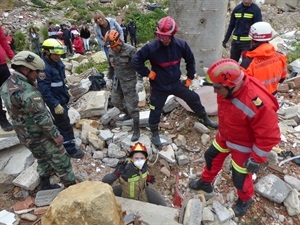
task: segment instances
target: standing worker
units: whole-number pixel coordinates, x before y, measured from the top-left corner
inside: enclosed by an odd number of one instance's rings
[[[190,182],[189,187],[196,190],[202,190],[209,193],[213,191],[212,183],[222,167],[225,159],[230,153],[232,158],[232,175],[233,183],[237,191],[238,199],[233,208],[236,216],[243,216],[250,206],[253,201],[254,189],[252,179],[252,174],[258,172],[261,163],[265,163],[272,148],[280,142],[280,133],[278,125],[278,117],[276,112],[279,108],[277,101],[264,87],[257,79],[244,75],[237,62],[231,59],[221,59],[210,66],[207,72],[208,76],[207,80],[213,83],[214,90],[217,94],[218,107],[219,129],[215,139],[212,144],[205,153],[205,158],[206,164],[199,180]]]
[[[14,53],[10,47],[8,43],[2,27],[0,25],[0,86],[7,80],[10,75],[10,73],[9,69],[7,65],[7,56],[10,60],[14,57]],[[6,112],[7,111],[3,110],[1,95],[0,100],[0,124],[1,128],[5,131],[9,131],[14,130],[12,126],[9,122],[6,117]]]
[[[123,19],[122,18],[121,23],[120,25],[123,31],[124,39],[124,43],[127,43],[128,29],[125,23],[125,20]]]
[[[37,170],[40,177],[41,185],[41,190],[60,188],[58,184],[50,184],[49,178],[54,171],[60,178],[65,187],[75,184],[75,177],[70,160],[63,146],[63,139],[53,122],[50,114],[46,107],[41,94],[35,84],[37,77],[41,71],[45,69],[45,64],[41,58],[33,52],[27,51],[20,51],[12,60],[12,67],[14,71],[1,88],[1,94],[5,105],[12,120],[13,126],[21,143],[29,149],[37,160],[38,164]]]
[[[207,115],[204,107],[201,103],[199,96],[194,92],[189,89],[196,72],[195,67],[195,61],[194,56],[189,46],[185,41],[174,36],[178,30],[178,26],[172,18],[168,16],[161,19],[158,23],[156,31],[156,39],[142,47],[133,58],[132,62],[137,72],[143,76],[149,77],[151,89],[150,106],[149,126],[152,133],[152,143],[160,149],[162,146],[158,131],[158,127],[163,107],[168,96],[173,94],[183,99],[195,113],[203,124],[217,130],[218,124],[210,120],[210,119]],[[181,75],[180,64],[182,57],[185,61],[187,70],[187,79],[182,83],[180,80]],[[146,60],[149,60],[151,65],[151,72],[145,65]]]
[[[110,48],[109,53],[109,65],[108,77],[113,78],[113,86],[111,96],[111,103],[121,111],[125,113],[123,120],[129,119],[133,118],[133,134],[130,141],[137,141],[140,136],[139,119],[138,96],[135,88],[137,81],[137,77],[136,72],[131,62],[132,57],[136,54],[136,50],[133,46],[123,43],[118,32],[114,30],[111,30],[106,33],[104,40],[107,47]]]
[[[230,58],[238,62],[243,51],[247,51],[250,47],[250,42],[251,40],[249,36],[248,36],[251,25],[257,22],[262,21],[262,16],[260,8],[251,0],[242,0],[242,3],[241,3],[235,7],[231,14],[229,25],[222,44],[223,48],[227,48],[226,45],[233,31],[233,34],[230,52]]]
[[[45,68],[42,74],[37,78],[38,82],[38,87],[42,94],[44,100],[49,108],[54,119],[57,127],[61,134],[64,138],[64,146],[68,154],[73,158],[81,158],[84,156],[84,152],[80,150],[75,147],[75,141],[73,128],[70,122],[68,114],[68,104],[70,96],[69,95],[68,89],[65,83],[66,76],[65,75],[65,66],[61,60],[61,55],[66,54],[66,46],[63,46],[59,40],[50,38],[45,40],[42,45],[44,53],[42,58],[45,63]]]
[[[104,39],[106,32],[110,30],[117,30],[120,35],[121,40],[123,41],[124,39],[123,30],[116,20],[112,18],[107,17],[107,19],[104,15],[100,10],[96,10],[94,13],[94,20],[96,24],[95,27],[95,33],[96,39],[101,48],[101,50],[105,52],[108,61],[109,57],[109,48],[106,47]]]
[[[127,28],[128,26],[128,29],[130,36],[131,45],[135,47],[136,47],[137,41],[136,34],[137,28],[135,23],[132,18],[128,20],[130,21],[129,22]]]
[[[274,95],[277,93],[278,83],[283,82],[287,75],[287,69],[286,56],[276,51],[273,45],[269,43],[273,36],[273,29],[269,23],[265,22],[257,22],[251,26],[249,34],[251,38],[251,48],[247,51],[243,53],[243,59],[241,63],[242,68],[247,75],[254,77],[261,81],[270,93]]]

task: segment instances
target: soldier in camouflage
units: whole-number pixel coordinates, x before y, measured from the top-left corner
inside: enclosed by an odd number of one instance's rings
[[[136,52],[136,49],[132,46],[125,43],[121,40],[120,35],[116,30],[109,30],[106,34],[104,39],[106,45],[109,49],[109,59],[110,65],[108,73],[108,77],[113,79],[113,86],[111,96],[111,103],[126,115],[121,119],[124,120],[132,118],[133,120],[133,134],[130,141],[136,141],[140,138],[139,119],[138,96],[135,88],[137,81],[137,77],[136,72],[134,68],[131,63],[131,59]]]
[[[37,170],[41,180],[41,190],[59,188],[61,186],[56,184],[51,184],[49,179],[53,172],[57,174],[60,178],[65,187],[75,184],[75,177],[70,160],[63,145],[63,139],[53,122],[50,114],[46,107],[42,97],[35,84],[36,79],[40,72],[45,66],[43,60],[37,55],[29,51],[20,51],[12,60],[12,67],[14,70],[11,75],[1,87],[1,95],[5,105],[12,120],[13,127],[21,143],[29,149],[38,162],[38,166]]]

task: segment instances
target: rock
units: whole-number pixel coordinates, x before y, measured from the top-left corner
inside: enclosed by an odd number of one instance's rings
[[[60,193],[51,204],[41,221],[43,225],[69,225],[72,220],[72,225],[95,224],[124,225],[122,217],[122,211],[121,207],[117,202],[113,193],[110,185],[99,182],[86,181],[81,183],[71,186]]]

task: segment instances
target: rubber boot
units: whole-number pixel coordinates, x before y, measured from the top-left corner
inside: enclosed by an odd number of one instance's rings
[[[152,134],[151,142],[159,149],[162,149],[162,144],[160,140],[158,128],[158,124],[149,124],[150,129]]]
[[[213,188],[211,184],[211,183],[206,182],[201,179],[197,180],[199,181],[192,181],[189,183],[189,187],[192,189],[197,190],[202,190],[208,193],[209,193],[213,192]]]
[[[61,183],[65,186],[63,187],[67,188],[72,185],[76,184],[75,180],[73,181],[71,181],[61,180]]]
[[[40,188],[41,186],[40,190],[45,190],[56,189],[61,188],[61,186],[57,184],[51,184],[49,178],[50,177],[40,177]]]
[[[5,115],[1,117],[0,120],[0,124],[1,128],[5,131],[12,131],[13,129],[13,127],[7,119]]]
[[[232,209],[233,209],[234,212],[236,217],[243,216],[245,215],[247,211],[250,207],[253,202],[253,199],[248,199],[250,200],[243,202],[245,201],[242,201],[239,197],[238,199]]]
[[[73,140],[68,141],[64,142],[64,146],[68,154],[71,158],[81,159],[84,155],[84,152],[81,150],[76,148],[75,143],[75,141]]]
[[[131,141],[134,142],[138,140],[140,136],[139,120],[135,121],[133,123],[133,134],[131,138]]]
[[[218,129],[218,124],[217,122],[213,122],[207,115],[206,113],[205,115],[197,117],[199,118],[199,122],[210,128],[214,129]]]
[[[127,120],[132,119],[132,118],[127,109],[126,108],[123,112],[126,114],[118,119],[120,120],[118,121],[122,121],[122,122]]]

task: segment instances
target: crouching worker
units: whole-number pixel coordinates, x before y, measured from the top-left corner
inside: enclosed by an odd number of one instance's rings
[[[114,195],[142,201],[164,206],[167,206],[166,202],[160,194],[152,188],[148,186],[148,183],[155,183],[155,177],[148,175],[148,171],[147,160],[148,155],[147,150],[144,144],[138,142],[131,146],[130,157],[130,161],[123,161],[119,162],[114,172],[108,174],[103,177],[102,182],[107,183],[111,185],[119,178],[120,185],[113,186]]]
[[[54,171],[59,176],[65,187],[75,184],[75,177],[70,160],[63,145],[63,139],[53,122],[50,114],[46,107],[41,94],[36,86],[36,80],[39,75],[40,71],[44,70],[45,64],[41,58],[33,52],[27,51],[20,51],[12,60],[11,66],[14,70],[10,76],[1,87],[1,96],[12,120],[13,127],[16,132],[21,144],[25,145],[32,153],[37,160],[38,164],[37,170],[40,177],[42,190],[60,188],[60,185],[51,185],[49,179]]]

